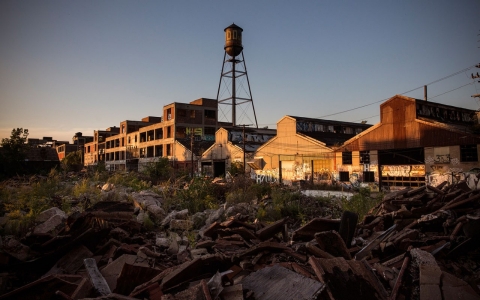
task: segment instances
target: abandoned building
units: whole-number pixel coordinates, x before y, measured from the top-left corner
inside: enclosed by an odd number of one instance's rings
[[[325,181],[331,182],[335,163],[335,156],[333,152],[333,147],[368,129],[372,125],[361,123],[355,123],[290,116],[284,116],[277,124],[277,135],[258,148],[252,160],[248,161],[248,165],[255,166],[251,176],[256,176],[257,182],[268,181],[279,181],[287,184],[295,181],[306,180],[318,183]]]
[[[214,143],[214,136],[218,125],[217,120],[217,100],[201,98],[188,103],[171,103],[163,107],[162,117],[155,117],[151,116],[144,118],[140,121],[124,121],[120,123],[119,131],[99,131],[95,133],[95,140],[91,143],[86,145],[85,152],[85,165],[94,165],[103,160],[108,170],[141,170],[144,164],[151,162],[160,157],[168,157],[174,168],[188,169],[192,168],[191,146],[193,138],[194,161],[193,166],[197,169],[197,157]]]
[[[120,128],[115,126],[111,127],[105,129],[107,130],[94,130],[94,138],[92,142],[85,144],[84,153],[84,165],[87,166],[96,165],[100,161],[105,161],[106,138],[112,136],[116,135],[120,133]]]
[[[73,143],[71,144],[68,142],[55,143],[55,148],[57,152],[60,161],[66,157],[69,153],[77,151],[82,151],[83,153],[84,145],[93,141],[93,136],[84,136],[81,132],[77,132],[72,138]],[[83,155],[82,158],[83,160]]]
[[[232,164],[236,164],[239,169],[248,173],[262,167],[256,165],[253,160],[254,154],[258,148],[276,135],[276,130],[263,128],[261,129],[244,127],[231,127],[229,128],[220,128],[215,135],[215,143],[202,154],[200,162],[200,170],[202,174],[213,177],[224,176],[231,170]]]
[[[435,186],[445,181],[454,183],[461,179],[466,179],[471,188],[479,188],[477,175],[479,166],[480,140],[478,120],[476,111],[412,98],[400,95],[396,95],[380,105],[380,122],[372,127],[347,141],[335,150],[336,170],[339,180],[358,185],[367,185],[374,189],[380,187],[387,189],[401,189],[405,187],[417,187],[427,184]]]

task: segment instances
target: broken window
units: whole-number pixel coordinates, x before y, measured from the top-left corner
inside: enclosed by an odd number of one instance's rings
[[[339,180],[342,182],[348,182],[350,180],[349,177],[349,172],[347,171],[340,171],[339,174]]]
[[[214,135],[215,133],[215,128],[213,127],[205,127],[204,132],[207,135]]]
[[[366,182],[375,182],[374,173],[373,171],[366,171],[364,172],[363,173],[363,181]]]
[[[342,164],[347,165],[351,165],[352,163],[352,152],[342,152]]]
[[[195,110],[191,110],[190,113],[190,118],[194,118],[193,119],[195,118],[195,113],[196,111]]]
[[[163,128],[159,128],[155,130],[156,138],[157,139],[162,139],[163,137]]]
[[[360,151],[360,164],[369,164],[370,162],[370,156],[369,151]]]
[[[158,157],[162,157],[163,155],[163,148],[162,150],[163,146],[162,145],[159,145],[155,146],[155,156]]]
[[[475,144],[471,145],[461,145],[460,148],[460,152],[461,162],[477,162],[478,160],[478,156],[477,145]]]
[[[186,135],[186,128],[184,127],[177,127],[176,130],[176,137],[179,138],[184,138],[188,137]]]
[[[171,145],[169,144],[167,145],[166,146],[166,154],[167,156],[171,156],[172,155],[171,152],[172,152],[171,149]]]
[[[216,118],[216,112],[213,110],[205,110],[205,118],[214,119]]]
[[[181,117],[186,117],[186,110],[184,109],[177,109],[178,116]]]
[[[167,120],[171,120],[172,118],[171,112],[172,110],[173,109],[169,108],[166,110],[167,116]]]
[[[171,138],[172,137],[171,134],[171,126],[168,126],[167,129],[167,138]]]

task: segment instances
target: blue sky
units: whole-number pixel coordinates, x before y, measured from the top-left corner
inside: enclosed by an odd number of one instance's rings
[[[344,113],[337,113],[382,100],[421,87],[404,95],[423,99],[423,85],[428,84],[429,101],[473,109],[479,109],[479,100],[470,96],[480,93],[480,83],[471,79],[470,74],[480,72],[478,68],[469,68],[480,63],[480,0],[436,1],[172,1],[20,1],[1,0],[0,8],[0,138],[9,137],[12,129],[18,127],[29,128],[31,138],[50,136],[58,140],[70,140],[76,131],[91,136],[94,130],[117,125],[124,120],[138,120],[146,116],[160,116],[164,105],[174,102],[189,102],[201,97],[216,98],[224,52],[224,28],[234,23],[243,28],[244,54],[259,126],[274,128],[278,120],[287,115],[358,122],[366,120],[372,125],[379,121],[379,103]]]

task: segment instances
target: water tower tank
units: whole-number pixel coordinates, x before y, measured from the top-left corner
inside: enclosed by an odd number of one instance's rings
[[[234,57],[238,55],[242,52],[243,48],[242,43],[242,35],[243,29],[233,23],[233,24],[228,27],[224,29],[225,33],[225,46],[224,48],[228,55]]]

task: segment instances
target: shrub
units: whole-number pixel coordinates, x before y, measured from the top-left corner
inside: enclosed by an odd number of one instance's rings
[[[380,202],[382,198],[381,194],[377,195],[377,197],[372,197],[368,188],[361,188],[357,194],[353,195],[348,201],[345,197],[341,201],[341,208],[345,211],[349,211],[357,213],[359,217],[360,222],[366,214],[368,214],[369,210],[376,206]]]
[[[213,184],[209,180],[202,178],[193,178],[190,182],[185,188],[176,190],[175,197],[177,204],[178,208],[183,209],[187,208],[191,214],[198,212],[203,211],[207,209],[212,209],[218,206],[214,192]]]
[[[72,171],[78,171],[82,169],[83,168],[82,159],[82,150],[78,150],[78,151],[71,152],[66,155],[65,158],[62,159],[61,164],[63,170],[67,172]]]
[[[121,186],[131,188],[135,191],[145,190],[151,188],[152,184],[151,181],[148,181],[141,178],[139,173],[131,172],[127,173],[123,172],[115,172],[114,175],[108,178],[107,182],[113,184],[117,186]]]
[[[152,181],[164,180],[170,178],[173,169],[167,157],[162,157],[160,158],[156,158],[155,161],[148,163],[144,165],[142,173],[149,177]]]

